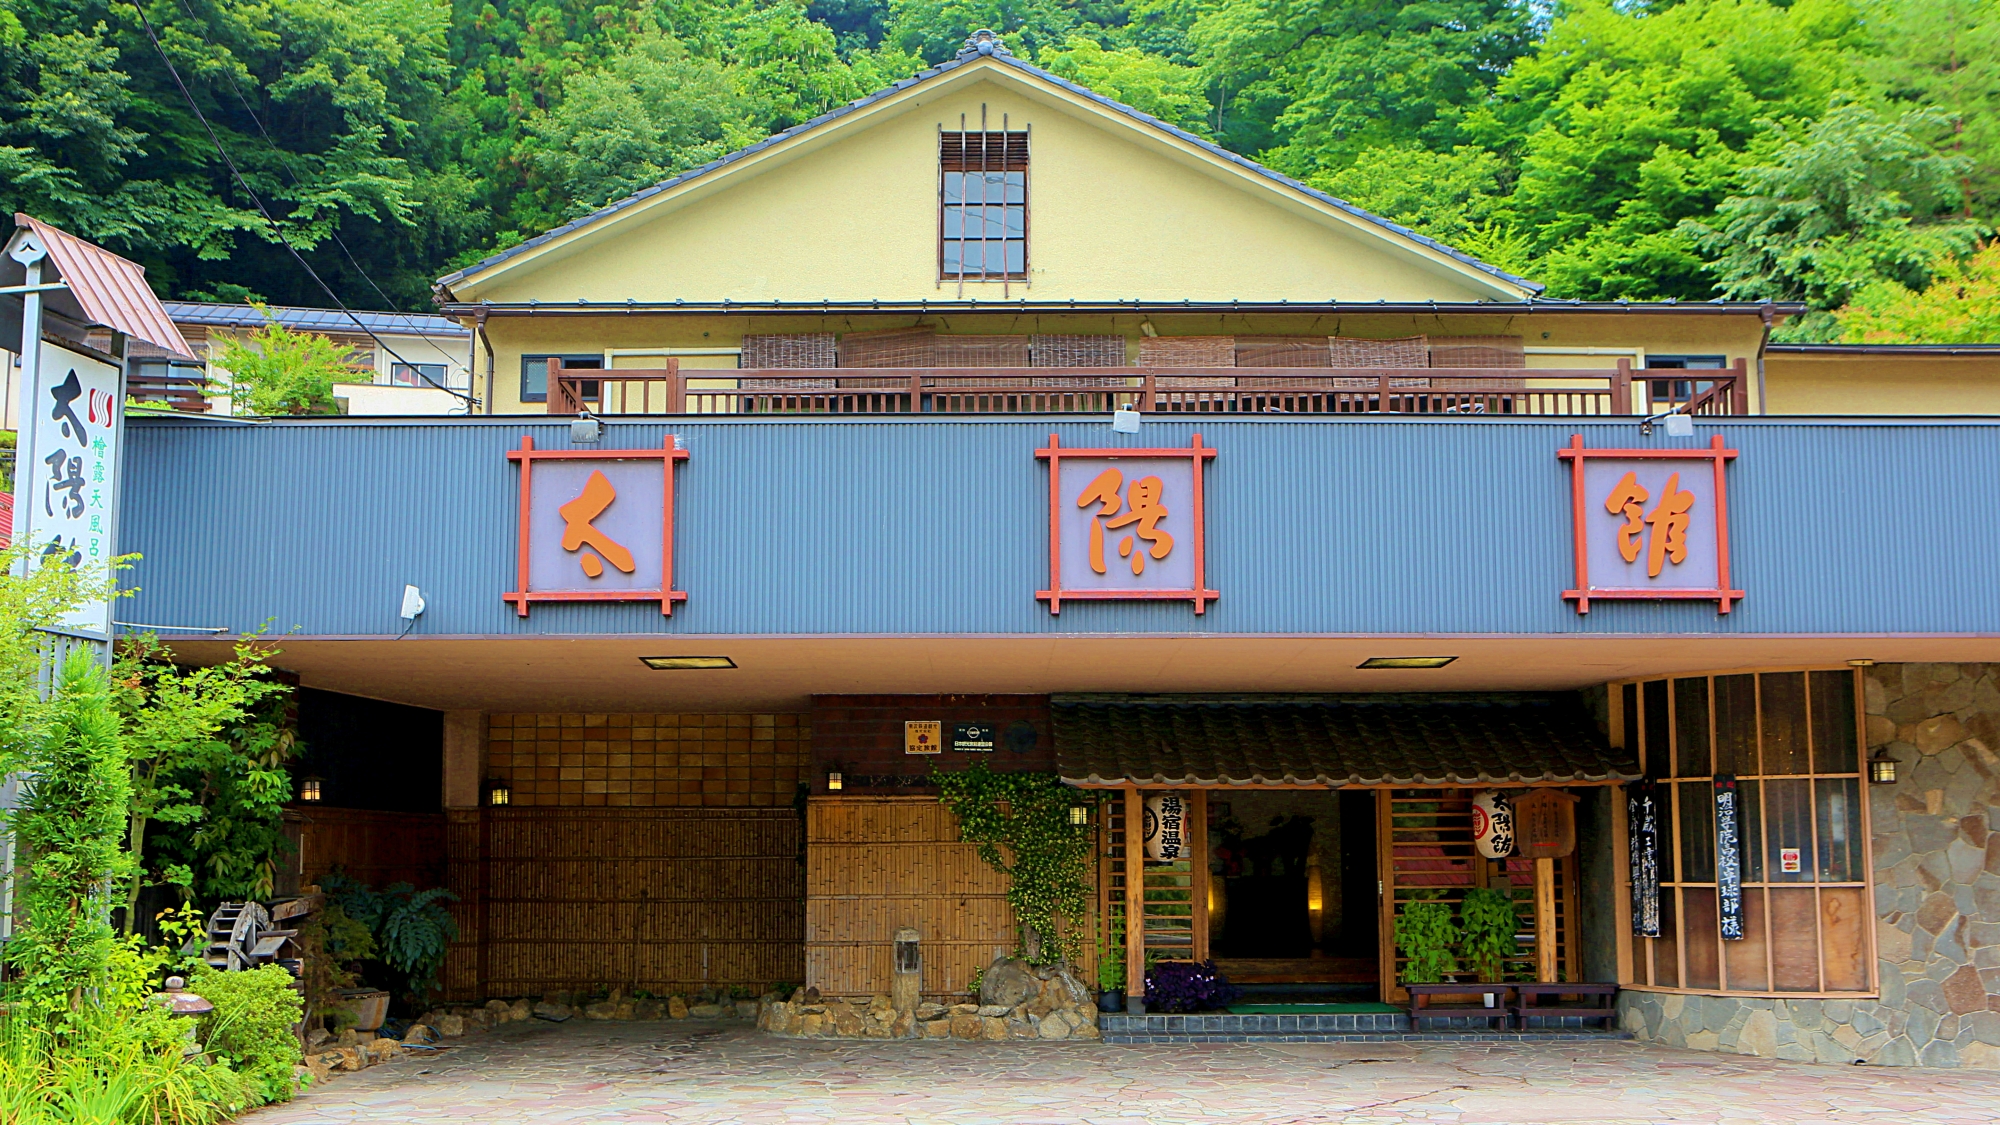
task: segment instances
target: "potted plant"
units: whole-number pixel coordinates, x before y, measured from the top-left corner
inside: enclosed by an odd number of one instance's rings
[[[1108,938],[1098,946],[1099,1011],[1113,1013],[1124,1010],[1125,1004],[1126,967],[1124,959],[1124,920],[1122,915],[1110,919]]]
[[[1460,943],[1461,931],[1449,905],[1435,901],[1413,901],[1404,905],[1395,920],[1394,939],[1396,947],[1405,959],[1402,977],[1403,983],[1442,983],[1447,975],[1460,971],[1454,952]]]
[[[1147,970],[1145,998],[1148,1011],[1186,1013],[1226,1009],[1240,994],[1217,969],[1213,961],[1200,962],[1163,960]]]
[[[1461,903],[1459,923],[1462,935],[1458,947],[1459,956],[1482,983],[1498,983],[1503,979],[1505,960],[1521,953],[1515,938],[1520,924],[1516,906],[1508,890],[1497,888],[1475,888],[1468,891]],[[1494,992],[1484,993],[1486,1006],[1492,1007],[1496,1001]]]

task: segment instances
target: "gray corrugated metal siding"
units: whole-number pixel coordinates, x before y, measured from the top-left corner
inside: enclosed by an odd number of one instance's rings
[[[503,456],[530,432],[541,449],[567,446],[567,426],[529,418],[396,422],[354,420],[239,426],[173,418],[134,422],[122,521],[125,550],[143,552],[128,620],[326,635],[394,635],[401,586],[416,583],[430,602],[417,634],[486,635],[637,633],[744,634],[1326,633],[1625,634],[2000,633],[2000,529],[1979,483],[2000,479],[2000,425],[1977,421],[1746,420],[1699,428],[1694,439],[1641,438],[1634,423],[1491,419],[1215,419],[1147,422],[1141,435],[1115,435],[1100,419],[826,419],[613,423],[603,447],[655,447],[671,432],[693,453],[679,477],[676,577],[690,599],[667,620],[651,605],[540,605],[523,621],[499,597],[514,586],[517,470]],[[1554,454],[1577,432],[1593,447],[1703,445],[1717,428],[1742,456],[1729,473],[1734,580],[1749,596],[1725,617],[1710,603],[1597,603],[1582,617],[1558,596],[1572,582],[1567,470]],[[1047,583],[1047,470],[1032,454],[1054,431],[1066,446],[1181,446],[1197,431],[1220,450],[1209,474],[1209,576],[1223,597],[1198,618],[1185,603],[1068,603],[1056,618],[1033,595]]]

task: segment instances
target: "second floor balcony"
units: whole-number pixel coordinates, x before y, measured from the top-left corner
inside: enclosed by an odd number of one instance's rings
[[[1744,415],[1750,412],[1747,364],[1739,358],[1730,369],[1657,371],[1635,370],[1628,359],[1604,369],[1349,367],[984,367],[681,369],[674,359],[652,369],[582,369],[551,359],[547,376],[549,414],[648,415],[949,414],[1075,414],[1131,409],[1145,414],[1377,414],[1577,416],[1651,416],[1673,411],[1701,415]]]

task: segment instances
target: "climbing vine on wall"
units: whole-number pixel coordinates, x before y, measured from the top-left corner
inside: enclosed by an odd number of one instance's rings
[[[1023,931],[1028,959],[1042,963],[1075,959],[1081,948],[1076,924],[1087,914],[1093,891],[1090,868],[1092,847],[1089,827],[1069,824],[1069,809],[1086,801],[1052,773],[993,771],[980,761],[965,770],[934,772],[942,800],[958,820],[962,839],[975,844],[982,861],[1011,878],[1007,898]],[[1065,932],[1057,923],[1064,918],[1073,924]]]

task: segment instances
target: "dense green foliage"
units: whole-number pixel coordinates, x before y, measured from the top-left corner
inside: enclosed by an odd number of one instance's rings
[[[1520,923],[1515,902],[1507,889],[1474,887],[1466,892],[1459,909],[1462,934],[1458,950],[1460,956],[1482,981],[1495,982],[1502,980],[1505,960],[1520,954],[1516,938]]]
[[[203,969],[190,981],[189,990],[211,1002],[214,1010],[201,1018],[200,1040],[209,1054],[241,1075],[258,1101],[284,1101],[292,1095],[294,1067],[301,1062],[301,1047],[292,1027],[303,1017],[303,1000],[294,988],[292,975],[281,966],[267,965],[250,971],[222,972]]]
[[[372,961],[387,969],[394,979],[380,982],[421,1006],[436,987],[437,976],[459,931],[447,905],[458,898],[443,888],[418,889],[401,881],[377,891],[336,871],[320,881],[332,909],[327,912],[324,939],[330,954],[342,962]]]
[[[1087,916],[1093,890],[1090,867],[1092,832],[1069,822],[1069,810],[1086,799],[1053,773],[993,771],[980,761],[965,769],[932,772],[943,802],[957,820],[962,839],[975,844],[982,861],[1009,877],[1008,900],[1023,935],[1023,954],[1034,964],[1076,960],[1084,935],[1075,928]]]
[[[1791,328],[1796,336],[1833,337],[1836,311],[1873,285],[1919,291],[1991,230],[2000,194],[2000,0],[1572,0],[1551,6],[1512,0],[852,0],[642,0],[623,7],[548,0],[141,0],[146,19],[270,215],[267,221],[210,146],[132,6],[101,0],[18,0],[0,15],[0,206],[32,211],[143,261],[165,293],[327,303],[277,240],[279,228],[350,303],[420,307],[435,276],[947,58],[979,26],[1002,31],[1017,54],[1575,298],[1801,298],[1821,313]]]
[[[1463,939],[1463,932],[1448,903],[1436,901],[1412,901],[1404,904],[1394,920],[1394,945],[1404,959],[1400,980],[1405,984],[1441,982],[1445,975],[1460,971],[1455,952]]]

